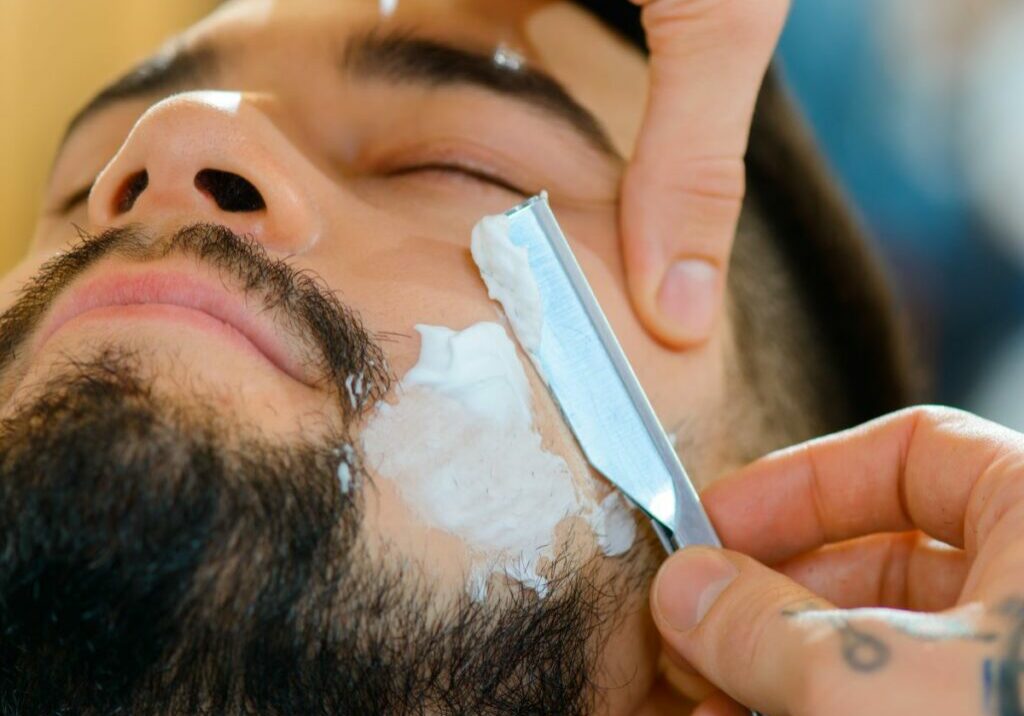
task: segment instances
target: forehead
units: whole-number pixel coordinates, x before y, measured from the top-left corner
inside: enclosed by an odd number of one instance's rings
[[[225,52],[230,66],[243,67],[246,71],[292,76],[332,63],[349,38],[383,27],[446,41],[479,51],[497,53],[514,61],[524,61],[554,77],[583,106],[599,119],[618,154],[629,157],[641,122],[646,96],[646,63],[641,53],[574,3],[561,0],[400,0],[396,3],[378,0],[232,0],[184,35],[185,44],[213,45]],[[394,3],[393,13],[385,12]]]
[[[262,41],[282,42],[303,41],[307,49],[316,49],[308,43],[340,41],[354,32],[363,31],[385,24],[403,26],[411,32],[421,32],[481,47],[506,42],[522,52],[530,51],[526,28],[531,17],[544,8],[561,3],[538,0],[401,0],[391,2],[375,0],[232,0],[194,28],[189,34],[193,38],[217,39],[221,43],[242,45]]]

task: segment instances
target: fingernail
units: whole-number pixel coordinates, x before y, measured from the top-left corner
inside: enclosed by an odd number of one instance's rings
[[[668,321],[676,326],[681,335],[698,339],[704,338],[709,334],[715,318],[719,275],[718,269],[710,262],[700,259],[687,259],[677,261],[669,266],[662,280],[657,297],[659,310]]]
[[[736,567],[717,551],[701,548],[688,548],[670,558],[662,567],[657,577],[654,590],[655,608],[659,616],[673,629],[686,632],[698,625],[721,594],[738,575]]]

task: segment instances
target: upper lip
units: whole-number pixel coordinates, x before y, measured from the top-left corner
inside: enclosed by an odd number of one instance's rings
[[[115,306],[142,305],[173,305],[202,312],[232,327],[280,370],[306,385],[313,385],[298,355],[288,349],[288,343],[265,317],[265,306],[259,305],[259,311],[253,311],[239,295],[187,271],[146,269],[108,272],[85,281],[79,286],[73,286],[54,306],[39,332],[36,345],[40,346],[62,326],[76,317],[93,310]]]

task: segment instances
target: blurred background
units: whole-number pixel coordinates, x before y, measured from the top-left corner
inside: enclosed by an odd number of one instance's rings
[[[1024,165],[1024,2],[1013,0],[796,0],[780,51],[783,67],[822,145],[889,266],[933,380],[932,399],[965,407],[1024,431],[1024,330],[1024,196],[1019,196]],[[0,215],[4,220],[0,249],[0,272],[16,261],[26,245],[50,159],[66,120],[93,92],[170,35],[207,13],[216,0],[0,0]]]
[[[887,260],[933,377],[932,399],[965,407],[1024,431],[1024,195],[1024,3],[1014,0],[797,0],[780,50],[785,71],[837,173],[855,200],[874,239]]]
[[[0,215],[3,221],[0,237],[0,273],[21,258],[34,224],[35,216],[53,155],[68,120],[98,89],[150,53],[167,38],[196,21],[218,4],[217,0],[0,0]]]

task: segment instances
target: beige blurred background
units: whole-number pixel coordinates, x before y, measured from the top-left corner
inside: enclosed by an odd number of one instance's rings
[[[67,122],[76,109],[107,82],[145,56],[180,29],[186,27],[217,4],[217,0],[0,0],[0,274],[20,258],[28,241],[53,152]]]

